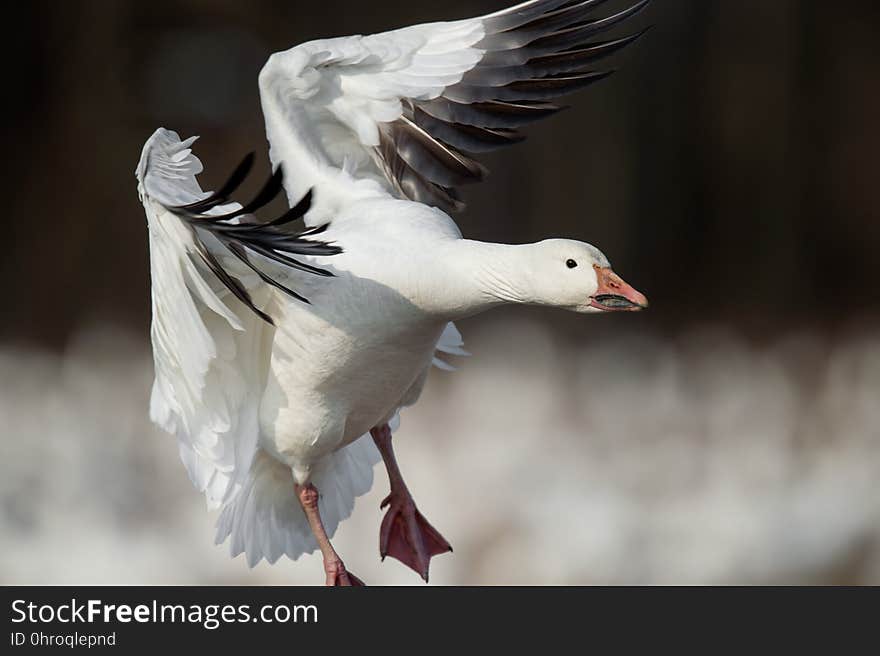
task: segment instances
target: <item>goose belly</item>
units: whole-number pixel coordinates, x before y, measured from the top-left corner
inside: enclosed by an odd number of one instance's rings
[[[404,399],[412,396],[412,388],[423,380],[423,374],[431,362],[435,346],[445,323],[422,321],[408,327],[398,322],[370,322],[342,327],[331,319],[305,313],[295,319],[295,326],[281,325],[276,335],[269,366],[269,374],[260,409],[261,446],[278,459],[292,466],[295,471],[308,470],[312,463],[359,438],[375,426],[390,418]]]

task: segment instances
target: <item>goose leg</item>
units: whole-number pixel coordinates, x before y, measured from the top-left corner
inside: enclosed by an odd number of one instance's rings
[[[364,586],[363,582],[351,573],[347,571],[343,562],[333,547],[325,531],[318,509],[319,493],[312,483],[307,485],[295,485],[295,491],[322,553],[327,586]]]
[[[371,430],[371,434],[381,454],[389,476],[391,492],[381,504],[381,508],[390,507],[383,520],[380,532],[380,553],[383,560],[387,555],[395,558],[415,571],[427,582],[430,560],[433,556],[452,551],[452,548],[439,532],[431,526],[419,512],[405,484],[394,455],[390,428],[386,424]]]

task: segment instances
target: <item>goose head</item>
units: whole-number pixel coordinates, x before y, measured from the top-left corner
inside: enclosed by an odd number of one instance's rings
[[[648,300],[613,271],[607,258],[599,249],[588,243],[565,239],[550,239],[532,245],[529,251],[528,276],[531,295],[536,303],[583,313],[638,311],[648,307]]]

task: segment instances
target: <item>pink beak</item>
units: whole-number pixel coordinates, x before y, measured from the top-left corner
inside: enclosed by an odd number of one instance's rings
[[[590,298],[592,307],[606,311],[638,311],[648,307],[649,303],[645,295],[639,292],[623,280],[609,268],[594,265],[599,285],[595,294]]]

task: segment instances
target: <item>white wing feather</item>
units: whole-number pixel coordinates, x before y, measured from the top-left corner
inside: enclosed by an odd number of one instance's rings
[[[172,131],[160,129],[146,142],[137,171],[138,188],[148,219],[151,264],[153,321],[151,331],[156,375],[150,405],[150,419],[178,438],[180,455],[194,485],[206,495],[209,507],[217,507],[233,498],[250,467],[257,444],[259,390],[263,389],[273,329],[243,305],[214,280],[199,261],[190,229],[165,207],[191,203],[206,197],[194,177],[203,170],[200,162],[189,150],[194,138],[183,141]],[[248,271],[236,271],[236,275],[251,292],[256,303],[264,293]]]

